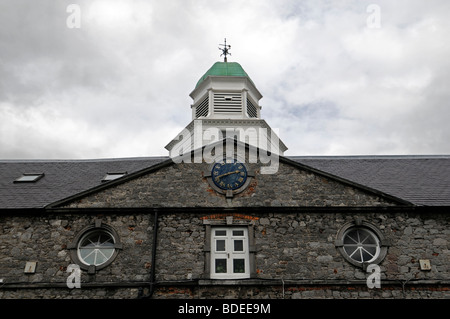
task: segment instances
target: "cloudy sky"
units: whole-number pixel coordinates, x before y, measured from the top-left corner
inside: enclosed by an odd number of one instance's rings
[[[198,80],[214,62],[221,60],[218,46],[225,37],[232,47],[230,61],[239,62],[250,76],[262,94],[262,116],[272,127],[280,129],[280,137],[289,148],[285,155],[325,155],[450,154],[450,0],[369,1],[285,0],[157,0],[91,0],[0,0],[0,159],[70,159],[169,155],[164,146],[191,121],[190,94]]]

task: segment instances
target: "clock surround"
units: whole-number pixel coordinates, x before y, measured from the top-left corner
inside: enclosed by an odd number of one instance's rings
[[[209,184],[217,193],[225,195],[227,197],[231,197],[245,190],[249,185],[254,174],[249,169],[245,163],[237,158],[225,157],[221,157],[216,159],[214,163],[212,163],[204,174],[207,179]]]

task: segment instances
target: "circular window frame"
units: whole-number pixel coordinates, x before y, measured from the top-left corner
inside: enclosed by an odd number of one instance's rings
[[[381,250],[380,246],[380,242],[378,236],[369,229],[364,227],[350,227],[343,235],[343,248],[345,252],[349,257],[357,262],[366,263],[371,263],[378,258]],[[372,257],[365,260],[366,255],[362,252],[364,251]],[[361,261],[359,261],[352,256],[356,255],[360,257]],[[350,244],[345,243],[347,238],[349,238],[351,242]],[[374,254],[367,249],[375,248]],[[371,243],[366,243],[369,238],[372,238]],[[357,234],[353,234],[354,231]]]
[[[99,267],[104,264],[108,262],[113,256],[116,249],[114,246],[115,242],[114,236],[109,232],[105,230],[101,229],[93,229],[93,230],[86,232],[81,238],[78,243],[77,248],[78,259],[88,267],[92,265],[86,261],[87,257],[94,253],[94,266]],[[90,250],[90,251],[86,257],[83,257],[81,252],[83,249]],[[101,245],[111,240],[113,244],[108,247],[101,247]],[[100,252],[102,256],[103,254],[104,262],[96,262]],[[103,248],[110,250],[112,249],[113,251],[106,254],[102,252]],[[87,240],[96,246],[90,247],[86,245]],[[93,238],[98,236],[98,242],[94,242],[89,238]],[[100,241],[102,235],[107,238],[106,241],[102,237],[102,241]]]
[[[79,265],[81,269],[88,271],[89,275],[110,265],[114,261],[122,247],[118,233],[110,226],[97,221],[96,222],[83,228],[69,245],[68,248],[70,251],[70,256],[72,260],[75,264]],[[83,240],[93,232],[103,232],[112,237],[114,243],[113,247],[114,251],[108,260],[101,264],[97,265],[89,265],[80,257],[79,252],[80,245]]]
[[[366,269],[368,265],[373,264],[378,264],[383,261],[387,254],[387,250],[390,245],[389,241],[383,234],[380,229],[373,224],[359,219],[348,223],[341,227],[337,234],[335,244],[336,247],[339,251],[346,261],[353,265],[361,268]],[[344,250],[344,238],[348,233],[355,229],[362,229],[366,231],[373,236],[374,236],[378,243],[378,251],[375,258],[365,262],[360,262],[350,257],[348,253]]]

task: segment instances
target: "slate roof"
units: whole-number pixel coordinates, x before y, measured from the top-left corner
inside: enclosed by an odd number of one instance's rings
[[[303,164],[340,177],[365,186],[375,189],[410,202],[419,206],[450,206],[450,156],[357,156],[341,157],[337,156],[335,157],[290,157],[290,159]]]
[[[41,208],[56,201],[63,199],[102,184],[102,180],[107,173],[111,173],[126,172],[130,174],[165,161],[169,157],[144,157],[140,158],[105,159],[89,160],[4,160],[0,161],[0,209],[33,208]],[[13,182],[24,173],[43,173],[46,175],[35,183],[15,183]]]
[[[0,160],[0,209],[11,209],[42,208],[50,204],[98,186],[102,184],[102,180],[106,173],[125,172],[131,174],[159,164],[169,159],[168,157],[143,157],[139,158],[104,159],[92,160]],[[376,190],[410,202],[420,206],[450,206],[450,156],[380,156],[312,157],[292,156],[287,159]],[[35,183],[13,183],[24,173],[43,173],[46,175]]]

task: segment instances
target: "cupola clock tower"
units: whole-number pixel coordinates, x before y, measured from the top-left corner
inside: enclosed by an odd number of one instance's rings
[[[231,46],[227,45],[226,40],[220,49],[224,58],[224,62],[217,62],[200,78],[190,96],[193,100],[192,108],[192,121],[176,138],[166,145],[166,149],[172,154],[173,148],[181,143],[187,132],[191,135],[189,139],[185,139],[185,143],[192,143],[189,148],[186,144],[183,149],[192,149],[196,147],[201,147],[218,140],[217,135],[213,141],[208,133],[214,129],[223,138],[234,138],[246,144],[265,149],[282,156],[287,148],[261,116],[261,109],[259,102],[262,96],[252,80],[239,63],[227,61],[227,57],[230,53]],[[201,124],[201,133],[194,128],[195,124]],[[200,137],[195,135],[200,133]]]

